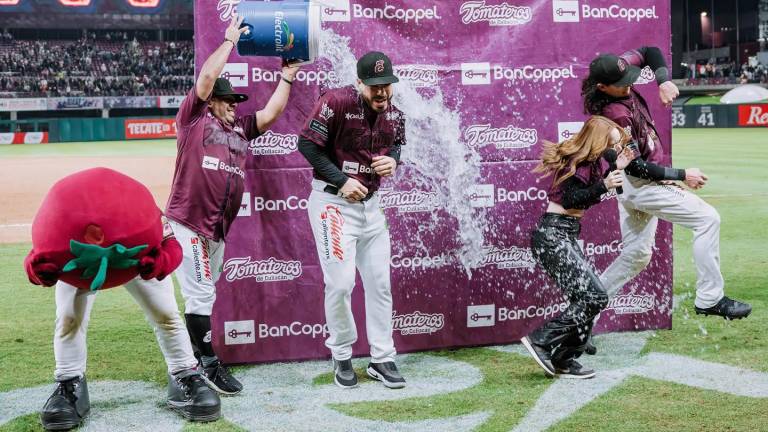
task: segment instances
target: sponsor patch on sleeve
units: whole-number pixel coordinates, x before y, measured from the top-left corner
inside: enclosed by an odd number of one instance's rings
[[[309,125],[309,129],[319,134],[323,139],[327,139],[328,137],[328,129],[327,125],[323,124],[322,122],[312,119]]]

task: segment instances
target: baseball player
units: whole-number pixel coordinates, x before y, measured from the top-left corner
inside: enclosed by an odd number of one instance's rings
[[[378,188],[382,177],[392,176],[399,160],[400,147],[405,144],[405,120],[402,112],[392,105],[392,84],[400,80],[394,75],[390,59],[381,52],[369,52],[357,61],[357,89],[351,86],[327,91],[318,100],[301,133],[299,149],[313,167],[314,173],[308,211],[325,283],[325,313],[330,335],[325,343],[332,353],[336,384],[344,389],[357,386],[357,377],[351,363],[352,345],[358,337],[350,303],[352,290],[355,284],[355,268],[359,270],[365,290],[366,330],[370,347],[371,361],[367,368],[367,374],[390,388],[404,388],[405,382],[394,362],[396,352],[392,335],[392,302],[390,282],[390,237],[385,217],[379,206]]]
[[[679,94],[677,87],[671,82],[663,54],[657,47],[643,47],[620,55],[602,54],[591,62],[589,75],[582,83],[585,112],[592,114],[601,114],[613,120],[625,129],[637,143],[635,158],[624,170],[623,194],[618,195],[623,247],[621,255],[600,275],[610,297],[615,295],[623,285],[645,268],[651,258],[658,218],[694,230],[693,253],[697,271],[697,283],[695,310],[697,314],[718,315],[728,319],[739,319],[749,316],[751,305],[724,296],[724,282],[720,271],[719,248],[720,217],[715,209],[696,195],[676,185],[675,181],[682,181],[690,188],[696,190],[704,186],[709,178],[697,168],[679,169],[668,167],[660,139],[646,101],[632,86],[641,73],[641,68],[648,66],[655,72],[661,102],[667,107]]]
[[[246,155],[249,142],[268,129],[285,109],[297,68],[283,65],[282,78],[273,94],[263,109],[241,117],[235,115],[236,106],[249,98],[245,95],[234,92],[229,81],[219,77],[240,34],[247,31],[247,27],[239,28],[243,19],[234,15],[221,44],[203,64],[196,83],[182,103],[176,118],[178,134],[176,166],[166,214],[183,250],[183,261],[176,274],[185,302],[185,319],[190,336],[199,354],[205,377],[212,388],[224,394],[236,394],[242,390],[242,385],[218,359],[212,347],[210,318],[216,295],[215,284],[221,272],[226,234],[238,212],[244,189]]]

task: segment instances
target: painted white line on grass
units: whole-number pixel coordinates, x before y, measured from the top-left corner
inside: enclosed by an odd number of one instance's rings
[[[271,431],[342,431],[359,430],[382,432],[394,430],[408,432],[441,431],[465,431],[475,429],[490,417],[491,413],[477,412],[463,416],[412,422],[394,422],[353,418],[330,408],[326,404],[393,400],[437,395],[464,390],[477,384],[483,379],[479,369],[466,363],[422,354],[398,356],[398,363],[408,383],[406,388],[397,390],[388,389],[378,382],[365,381],[356,389],[341,389],[332,384],[316,386],[311,384],[315,376],[331,371],[330,363],[322,361],[257,365],[235,374],[245,384],[245,390],[237,396],[222,398],[222,417],[248,430]],[[83,426],[85,430],[100,431],[126,430],[137,431],[180,431],[186,422],[179,416],[165,408],[165,390],[145,382],[107,382],[89,383],[92,412]],[[54,388],[51,384],[32,388],[17,389],[0,394],[0,425],[20,416],[38,412]],[[365,367],[370,359],[354,359],[355,367]]]
[[[556,379],[512,432],[542,431],[567,418],[596,398],[619,385],[629,376],[637,376],[747,397],[768,398],[768,373],[760,372],[717,363],[703,361],[688,357],[663,353],[640,354],[648,338],[652,336],[654,332],[632,333],[620,333],[595,336],[595,344],[598,348],[598,355],[592,357],[584,355],[579,359],[586,367],[595,369],[597,373],[594,379],[583,380]],[[518,352],[518,349],[505,351]]]

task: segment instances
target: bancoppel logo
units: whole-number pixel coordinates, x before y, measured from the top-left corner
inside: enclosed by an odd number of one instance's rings
[[[623,243],[619,240],[614,240],[607,244],[598,244],[587,242],[580,239],[576,241],[586,256],[602,255],[621,252],[623,248]]]
[[[557,137],[558,143],[575,137],[582,128],[585,122],[558,122],[558,133]]]
[[[243,279],[250,278],[254,279],[258,282],[263,282],[286,281],[298,278],[302,273],[302,265],[300,261],[284,261],[271,257],[265,260],[259,260],[253,261],[250,256],[245,258],[232,258],[226,261],[222,269],[226,274],[226,280],[230,282]]]
[[[397,315],[396,311],[393,311],[392,321],[393,323],[393,331],[398,332],[402,335],[427,334],[431,334],[443,329],[445,321],[443,314],[429,314],[416,311],[409,314]]]
[[[645,19],[659,19],[656,13],[656,5],[646,8],[629,8],[614,4],[607,7],[592,7],[587,4],[583,4],[581,8],[582,19],[616,19],[629,22],[638,22]]]
[[[521,202],[542,200],[547,200],[547,194],[546,190],[535,188],[537,187],[530,187],[525,190],[509,190],[500,187],[496,189],[496,203],[507,202]]]
[[[204,156],[202,163],[202,167],[206,169],[212,170],[216,170],[216,172],[219,168],[219,159],[214,157],[208,156]]]
[[[365,174],[369,174],[373,172],[372,168],[361,164],[357,162],[348,161],[344,161],[342,165],[342,172],[349,174],[359,174],[357,173]]]
[[[294,81],[295,81],[309,85],[319,85],[331,80],[336,80],[336,73],[333,71],[326,71],[320,70],[316,71],[312,70],[299,70],[296,74]],[[279,71],[268,70],[255,67],[251,69],[251,80],[253,83],[264,82],[276,82],[280,80],[283,74]]]
[[[472,125],[467,127],[464,132],[464,136],[468,146],[474,149],[490,144],[495,145],[497,149],[508,149],[527,148],[536,144],[538,140],[537,129],[519,128],[511,125],[501,128],[494,128],[489,124],[483,125]]]
[[[577,77],[573,69],[573,65],[549,68],[545,67],[536,67],[532,65],[525,65],[521,67],[508,67],[500,65],[493,65],[493,80],[523,81],[544,82],[554,82],[569,79],[576,79]]]
[[[443,254],[432,257],[433,256],[424,256],[406,257],[396,254],[391,257],[391,268],[403,268],[411,270],[418,269],[430,269],[443,267],[450,264],[451,258],[448,254]]]
[[[580,20],[578,0],[554,0],[552,5],[553,7],[553,18],[554,22],[579,22]]]
[[[437,20],[442,19],[438,12],[436,5],[429,8],[400,8],[385,3],[384,7],[365,7],[359,4],[352,4],[353,17],[358,18],[362,18],[384,20],[392,20],[401,21],[405,23],[413,22],[417,24],[422,20]]]
[[[277,211],[300,210],[306,210],[308,205],[308,200],[304,198],[300,198],[292,195],[284,199],[269,199],[259,196],[254,197],[253,210],[257,212],[264,211]]]
[[[248,63],[226,63],[220,77],[227,79],[231,83],[232,87],[248,87]]]
[[[232,16],[236,11],[236,7],[240,2],[240,0],[219,0],[217,5],[217,9],[219,12],[219,17],[221,21],[227,21],[231,20]]]
[[[634,85],[638,85],[647,84],[655,81],[655,73],[651,70],[650,66],[645,66],[641,71],[641,73],[637,80],[634,83]]]
[[[299,136],[295,134],[282,134],[273,132],[269,130],[249,143],[249,148],[253,155],[285,155],[293,153],[297,150],[298,144]]]
[[[522,248],[514,246],[507,248],[499,248],[495,246],[488,246],[484,248],[484,255],[482,260],[477,267],[494,266],[498,269],[527,268],[531,268],[535,267],[536,263],[532,255],[532,251],[528,248]]]
[[[485,0],[480,1],[468,1],[463,3],[460,7],[460,12],[463,24],[468,24],[486,21],[492,26],[507,26],[525,24],[531,21],[533,13],[531,7],[510,5],[505,2],[500,4],[486,4]]]
[[[395,68],[395,74],[402,80],[411,83],[412,86],[417,88],[424,87],[433,87],[437,85],[439,79],[437,66],[417,65],[402,65]]]
[[[579,7],[579,0],[553,0],[553,20],[556,22],[579,22],[581,18],[582,20],[595,19],[614,19],[631,22],[638,22],[645,19],[659,19],[656,13],[656,5],[645,8],[630,8],[615,4],[605,7],[593,7],[587,4],[583,4]]]
[[[244,320],[242,321],[225,321],[224,325],[225,337],[225,345],[251,344],[255,342],[254,320]]]
[[[467,328],[480,327],[487,327],[495,325],[495,304],[489,304],[487,305],[471,305],[467,307]]]
[[[329,22],[349,22],[351,19],[349,0],[323,0],[321,5],[322,7],[322,21]]]
[[[237,216],[240,217],[250,217],[252,213],[251,200],[251,196],[250,192],[244,192],[242,198],[240,207]]]
[[[483,184],[479,185],[475,185],[469,189],[469,193],[468,197],[470,201],[470,205],[475,208],[489,207],[493,207],[495,204],[494,198],[495,196],[494,192],[495,188],[493,184]]]
[[[545,306],[540,306],[532,305],[524,308],[510,309],[502,307],[498,308],[498,322],[501,322],[513,320],[522,320],[540,317],[548,320],[557,316],[566,310],[569,305],[568,301],[562,303]]]
[[[461,63],[461,72],[462,74],[461,79],[463,85],[483,85],[491,83],[491,68],[490,63]]]
[[[297,321],[295,321],[288,325],[278,325],[272,326],[265,323],[260,323],[258,327],[258,335],[260,339],[269,338],[275,338],[295,336],[311,336],[312,340],[318,337],[326,338],[329,334],[328,328],[326,324],[321,324],[317,323],[313,324],[307,324]]]
[[[656,303],[654,294],[639,295],[631,294],[625,295],[618,295],[610,299],[606,308],[606,310],[610,309],[616,314],[632,314],[645,313],[651,311],[655,306]]]
[[[358,172],[359,166],[360,164],[356,162],[346,161],[344,161],[342,167],[342,171],[343,173],[352,174],[357,174]]]
[[[423,191],[416,189],[412,189],[403,191],[385,190],[380,190],[380,207],[384,209],[389,208],[397,208],[399,213],[418,212],[430,212],[438,209],[440,205],[437,193]]]
[[[334,113],[334,111],[329,107],[327,103],[323,103],[321,110],[319,114],[320,117],[327,122],[327,121],[333,117]]]

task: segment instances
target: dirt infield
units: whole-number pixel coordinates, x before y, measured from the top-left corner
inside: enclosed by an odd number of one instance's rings
[[[174,166],[174,156],[149,156],[134,157],[130,156],[94,157],[62,156],[50,157],[28,156],[30,157],[0,157],[0,184],[3,188],[0,197],[0,243],[24,242],[31,241],[31,223],[38,208],[50,186],[62,177],[84,169],[101,166],[111,168],[137,179],[149,188],[160,208],[164,208],[170,189]]]

